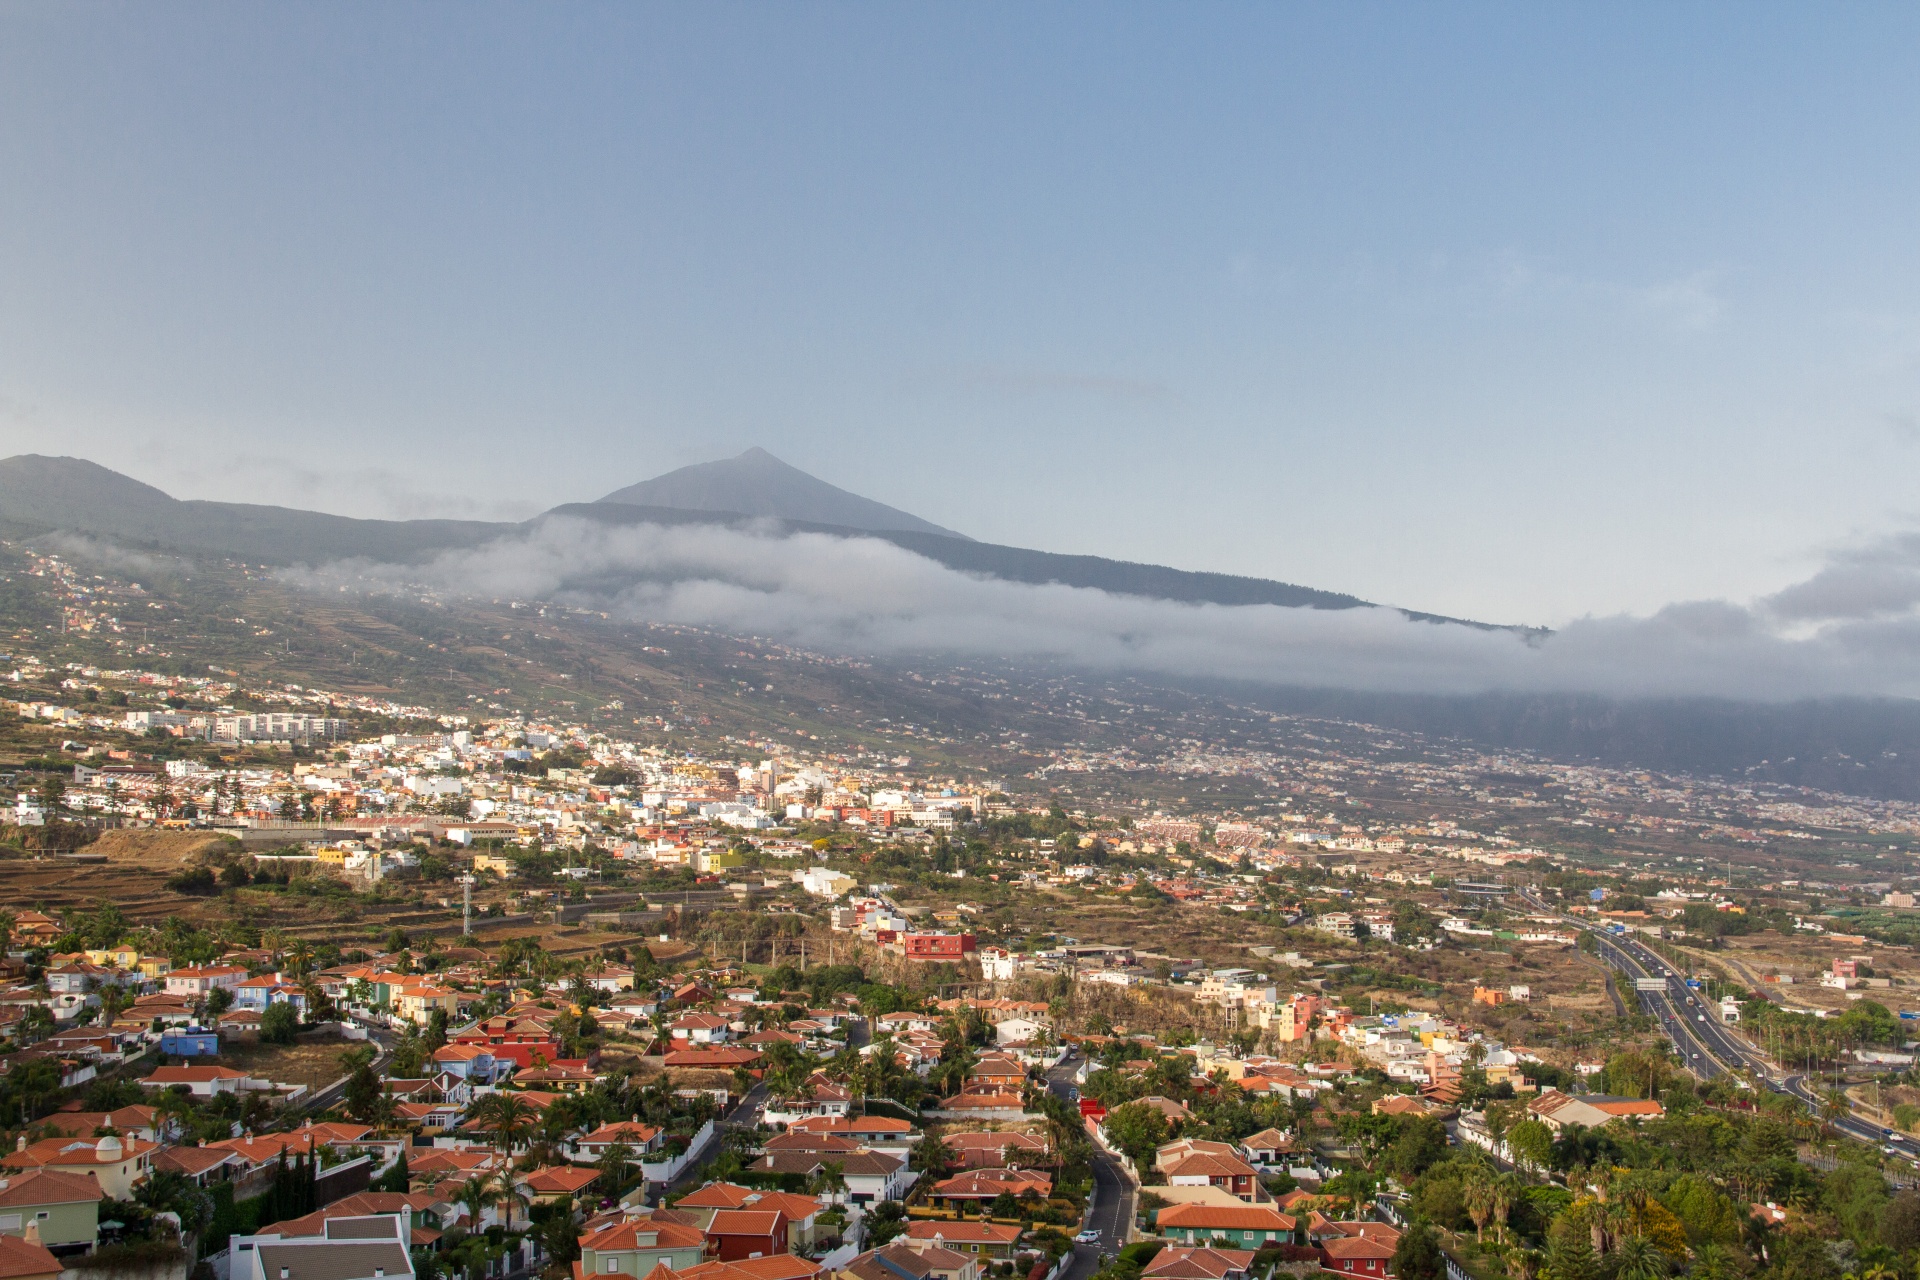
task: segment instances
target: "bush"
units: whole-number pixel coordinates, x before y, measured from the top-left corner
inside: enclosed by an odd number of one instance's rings
[[[261,1018],[260,1040],[264,1043],[286,1045],[295,1043],[299,1025],[299,1017],[291,1003],[282,1001],[271,1004]]]
[[[219,884],[213,872],[205,867],[199,867],[177,872],[166,880],[165,887],[177,893],[195,896],[209,896],[218,892]]]

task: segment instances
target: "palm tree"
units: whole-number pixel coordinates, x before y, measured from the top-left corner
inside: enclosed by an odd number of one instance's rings
[[[815,1196],[824,1194],[830,1195],[836,1203],[847,1190],[842,1163],[837,1161],[829,1161],[824,1163],[809,1182],[809,1193]]]
[[[1489,1180],[1489,1192],[1497,1239],[1504,1242],[1507,1236],[1506,1225],[1512,1208],[1525,1195],[1526,1185],[1514,1174],[1495,1174]]]
[[[511,1169],[503,1169],[494,1177],[490,1191],[490,1198],[495,1205],[505,1210],[505,1227],[510,1231],[515,1230],[516,1209],[530,1204],[530,1199],[522,1186],[515,1180]]]
[[[1623,1239],[1614,1251],[1613,1266],[1613,1280],[1662,1280],[1669,1273],[1666,1257],[1648,1237],[1633,1234]]]
[[[532,1129],[538,1117],[534,1108],[515,1093],[495,1092],[482,1097],[472,1108],[470,1119],[475,1123],[493,1131],[495,1144],[504,1156],[509,1157],[516,1146],[520,1145]]]
[[[465,1182],[453,1198],[468,1211],[468,1234],[477,1234],[481,1228],[481,1216],[485,1208],[492,1200],[485,1178],[475,1175]]]
[[[1475,1227],[1477,1243],[1484,1240],[1484,1226],[1493,1215],[1495,1197],[1493,1177],[1487,1167],[1474,1163],[1464,1170],[1461,1179],[1461,1191],[1464,1206]]]
[[[1691,1280],[1737,1280],[1739,1273],[1730,1254],[1724,1247],[1716,1243],[1709,1243],[1702,1246],[1695,1255],[1694,1262],[1689,1273]]]

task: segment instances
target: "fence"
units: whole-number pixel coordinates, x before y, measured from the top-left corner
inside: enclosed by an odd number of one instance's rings
[[[643,1177],[647,1182],[670,1183],[695,1161],[717,1132],[714,1120],[707,1120],[695,1134],[686,1151],[678,1156],[662,1162],[643,1162],[641,1166]]]

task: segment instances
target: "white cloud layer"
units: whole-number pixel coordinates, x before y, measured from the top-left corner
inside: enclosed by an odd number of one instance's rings
[[[1387,607],[1344,610],[1182,604],[1057,585],[1020,584],[961,573],[878,539],[783,533],[771,527],[608,525],[552,518],[524,532],[414,566],[342,563],[291,575],[307,587],[401,594],[428,590],[452,596],[549,600],[590,605],[626,619],[684,623],[773,637],[844,654],[1040,657],[1104,669],[1380,691],[1456,694],[1496,690],[1589,692],[1621,696],[1714,696],[1766,700],[1838,695],[1920,696],[1920,534],[1902,535],[1837,556],[1810,580],[1751,605],[1706,600],[1673,604],[1648,617],[1587,617],[1545,637],[1415,621]]]

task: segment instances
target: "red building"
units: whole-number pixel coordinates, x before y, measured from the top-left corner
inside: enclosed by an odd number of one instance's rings
[[[905,958],[912,960],[946,961],[963,959],[965,955],[977,952],[977,936],[970,934],[947,934],[905,933],[899,936]]]
[[[780,1210],[723,1209],[715,1212],[705,1234],[718,1259],[729,1262],[761,1257],[773,1257],[788,1253],[788,1220]]]

